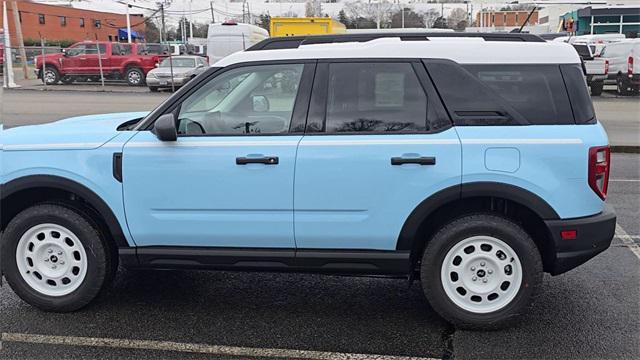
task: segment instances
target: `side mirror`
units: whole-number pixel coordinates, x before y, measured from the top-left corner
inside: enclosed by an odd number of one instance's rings
[[[158,68],[160,64],[159,63],[155,63],[155,67]]]
[[[155,121],[154,126],[152,131],[160,141],[177,141],[177,132],[174,114],[170,113],[161,116]]]
[[[67,49],[61,49],[61,51],[64,57],[65,55],[65,57],[70,55],[67,53]]]
[[[254,112],[265,112],[269,111],[270,107],[270,106],[269,102],[266,96],[262,95],[256,95],[252,97],[252,107]]]

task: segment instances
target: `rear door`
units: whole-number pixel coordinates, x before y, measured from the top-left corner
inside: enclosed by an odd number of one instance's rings
[[[320,61],[316,74],[305,134],[298,148],[295,175],[294,199],[295,217],[295,238],[298,249],[362,249],[395,250],[403,224],[417,205],[439,190],[460,184],[461,176],[461,146],[457,135],[421,63],[408,60],[368,60],[348,61]]]

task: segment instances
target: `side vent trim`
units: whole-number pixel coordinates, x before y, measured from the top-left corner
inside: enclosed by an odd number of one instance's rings
[[[113,154],[113,166],[112,168],[113,172],[113,176],[118,182],[122,183],[122,155],[124,155],[120,152],[118,152]]]

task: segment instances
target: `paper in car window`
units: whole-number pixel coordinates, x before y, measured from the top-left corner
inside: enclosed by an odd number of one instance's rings
[[[404,91],[405,87],[404,82],[405,73],[377,73],[375,80],[375,107],[399,107],[403,106],[404,98]]]

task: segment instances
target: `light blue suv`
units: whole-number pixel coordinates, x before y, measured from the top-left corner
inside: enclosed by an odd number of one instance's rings
[[[382,274],[420,281],[431,306],[448,321],[465,328],[494,328],[511,324],[526,311],[541,286],[543,272],[560,275],[608,248],[614,234],[616,216],[606,204],[610,157],[606,133],[595,117],[578,57],[571,45],[545,42],[532,35],[473,35],[469,40],[406,34],[398,35],[367,34],[266,40],[248,51],[229,56],[199,76],[150,113],[126,113],[78,117],[43,125],[14,128],[2,132],[1,175],[2,272],[15,292],[28,303],[47,311],[71,312],[88,304],[113,277],[119,264],[130,268],[289,271],[353,274]]]

